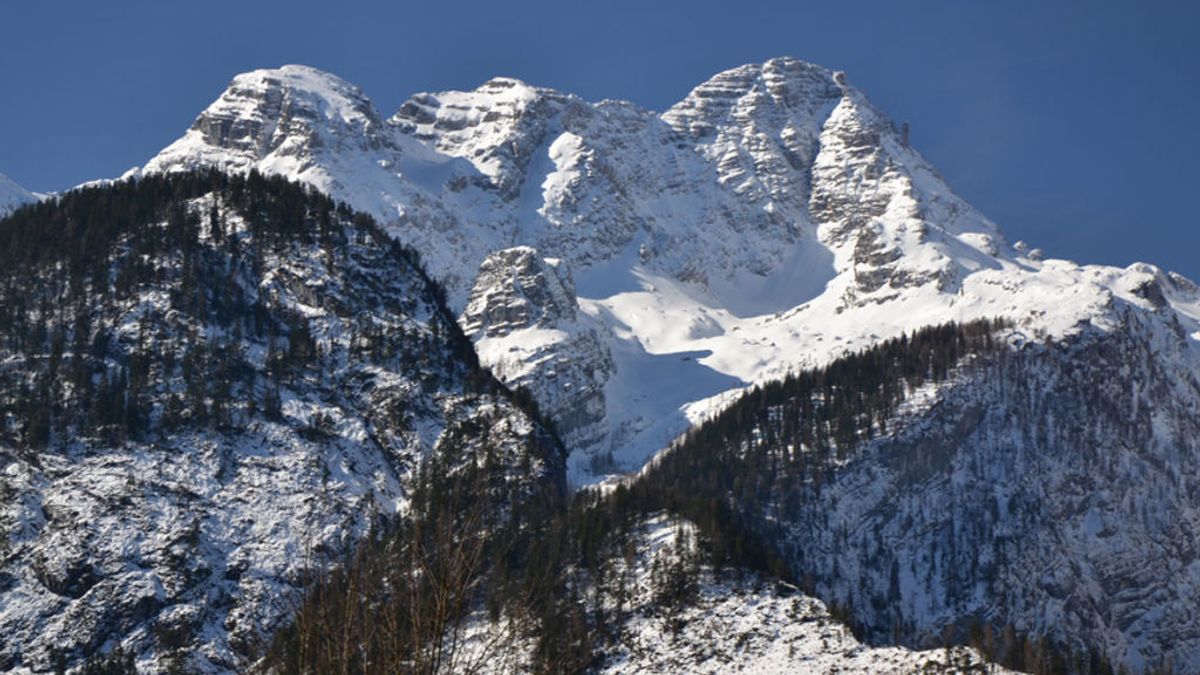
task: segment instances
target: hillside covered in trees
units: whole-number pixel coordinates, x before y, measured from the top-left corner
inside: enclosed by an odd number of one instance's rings
[[[791,582],[814,591],[760,519],[765,511],[790,516],[794,504],[819,499],[823,486],[860,447],[888,434],[900,406],[925,388],[963,376],[1010,348],[1003,335],[1008,323],[1000,320],[931,327],[844,358],[826,368],[804,371],[748,392],[721,414],[690,433],[641,472],[610,490],[583,490],[559,511],[547,513],[544,523],[529,522],[523,536],[504,537],[503,551],[484,557],[499,561],[466,596],[460,621],[440,625],[438,661],[421,649],[395,649],[412,641],[416,627],[405,618],[430,614],[413,611],[414,603],[438,597],[427,585],[444,577],[425,558],[443,564],[461,551],[458,543],[430,543],[420,538],[435,518],[418,513],[382,545],[370,545],[309,593],[292,626],[280,636],[265,663],[283,672],[319,671],[350,663],[354,672],[477,670],[494,661],[539,672],[607,671],[629,640],[647,640],[632,627],[659,616],[673,632],[684,631],[702,597],[710,597],[711,584],[731,583],[736,590],[753,578]],[[660,522],[664,512],[689,524],[668,554],[637,562],[648,522]],[[1048,647],[1030,643],[1030,656],[1007,659],[1012,665],[1043,673],[1061,670]],[[964,653],[956,657],[929,657],[919,666],[935,673],[982,667],[978,657]],[[854,624],[853,611],[834,605],[830,618]],[[1020,650],[1025,643],[1013,636],[1013,649]]]
[[[305,580],[431,493],[453,494],[452,484],[472,485],[472,499],[488,506],[476,530],[503,524],[529,504],[562,499],[564,458],[561,444],[525,398],[514,396],[481,367],[416,254],[383,234],[373,221],[308,188],[253,173],[238,178],[210,171],[157,177],[80,190],[20,210],[0,223],[0,630],[0,668],[50,669],[116,651],[183,670],[242,669],[285,615]]]

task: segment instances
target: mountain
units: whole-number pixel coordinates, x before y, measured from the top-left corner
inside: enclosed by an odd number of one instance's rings
[[[209,167],[277,173],[308,183],[376,216],[396,238],[423,252],[431,273],[447,286],[450,307],[460,314],[493,283],[506,283],[489,257],[516,246],[530,248],[572,279],[579,311],[562,327],[544,318],[536,325],[472,333],[485,362],[532,391],[571,444],[573,480],[590,484],[611,471],[635,469],[678,434],[715,411],[745,385],[775,378],[930,323],[1003,315],[1019,320],[1031,334],[1067,339],[1084,324],[1106,324],[1105,308],[1145,282],[1176,289],[1168,303],[1187,326],[1198,316],[1186,280],[1142,264],[1124,270],[1044,259],[1039,251],[1005,241],[996,226],[956,195],[908,142],[908,129],[896,127],[839,73],[785,57],[720,73],[661,115],[613,100],[597,103],[509,79],[493,79],[473,91],[415,95],[386,121],[359,90],[331,75],[299,66],[241,74],[183,137],[145,165],[145,174]],[[563,377],[562,359],[589,364]],[[525,344],[544,356],[526,359]]]
[[[24,204],[32,203],[38,200],[38,196],[26,190],[5,175],[0,174],[0,217],[5,216]]]
[[[492,487],[474,493],[498,519],[546,491],[561,493],[565,475],[562,447],[529,410],[483,369],[414,252],[391,241],[370,218],[283,179],[204,172],[155,177],[74,191],[0,221],[4,273],[0,277],[0,495],[0,669],[45,672],[119,649],[149,671],[223,672],[244,671],[290,614],[311,574],[342,558],[366,537],[411,512],[414,489],[437,479],[443,487],[482,472]]]
[[[484,364],[550,416],[569,447],[569,480],[615,491],[613,475],[637,469],[678,438],[722,429],[724,455],[702,475],[682,471],[660,486],[670,494],[703,494],[773,555],[769,573],[787,574],[862,629],[864,639],[924,647],[941,640],[965,641],[972,628],[1012,631],[1009,643],[1040,668],[1052,644],[1096,667],[1118,664],[1133,670],[1200,668],[1200,616],[1191,610],[1196,524],[1191,495],[1200,328],[1200,290],[1189,280],[1144,263],[1122,268],[1076,264],[1006,240],[997,226],[960,198],[912,145],[908,127],[895,125],[840,73],[787,57],[719,73],[662,114],[617,101],[595,102],[501,77],[470,91],[416,94],[388,119],[358,89],[331,75],[298,65],[241,74],[180,139],[143,166],[143,178],[211,170],[264,173],[294,179],[375,217],[389,236],[418,252]],[[939,353],[936,368],[864,387],[864,382],[895,365],[882,357],[932,324],[970,325],[1000,317],[999,353]],[[776,383],[829,369],[843,379],[819,392],[821,404],[840,401],[822,420],[820,442],[780,443],[813,412],[802,404],[814,391],[759,409],[748,407]],[[823,460],[793,488],[777,479],[782,462],[821,451]],[[767,468],[739,474],[744,447],[759,448]],[[692,452],[686,440],[643,472]]]

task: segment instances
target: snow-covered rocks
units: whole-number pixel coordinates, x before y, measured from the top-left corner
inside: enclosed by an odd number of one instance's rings
[[[603,437],[606,414],[605,385],[614,368],[612,357],[597,330],[601,326],[578,311],[573,279],[561,260],[542,259],[532,247],[518,247],[495,252],[482,263],[466,309],[459,320],[466,334],[475,341],[481,361],[511,388],[529,390],[546,414],[554,420],[563,439],[571,445],[587,447]]]
[[[559,260],[539,258],[536,250],[529,247],[517,247],[492,253],[482,263],[465,310],[459,320],[465,333],[477,340],[487,337],[502,337],[516,330],[533,327],[552,328],[562,322],[573,322],[577,316],[577,303],[573,279]]]

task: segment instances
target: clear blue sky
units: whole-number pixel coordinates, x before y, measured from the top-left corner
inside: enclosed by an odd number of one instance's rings
[[[719,69],[787,54],[842,70],[894,118],[912,123],[913,143],[938,166],[957,190],[997,221],[1013,240],[1024,239],[1055,256],[1117,264],[1144,259],[1200,279],[1200,2],[1021,0],[755,2],[751,0],[491,2],[460,0],[409,2],[309,1],[21,0],[5,3],[0,50],[0,171],[36,191],[62,189],[89,179],[114,176],[144,161],[179,135],[237,72],[299,62],[331,71],[361,86],[386,116],[414,91],[473,87],[496,74],[575,92],[588,99],[623,98],[660,111]]]

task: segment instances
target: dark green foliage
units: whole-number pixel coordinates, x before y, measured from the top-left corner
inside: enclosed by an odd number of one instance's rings
[[[133,653],[126,652],[120,647],[116,647],[109,653],[90,657],[85,661],[80,675],[137,675],[137,670]]]

